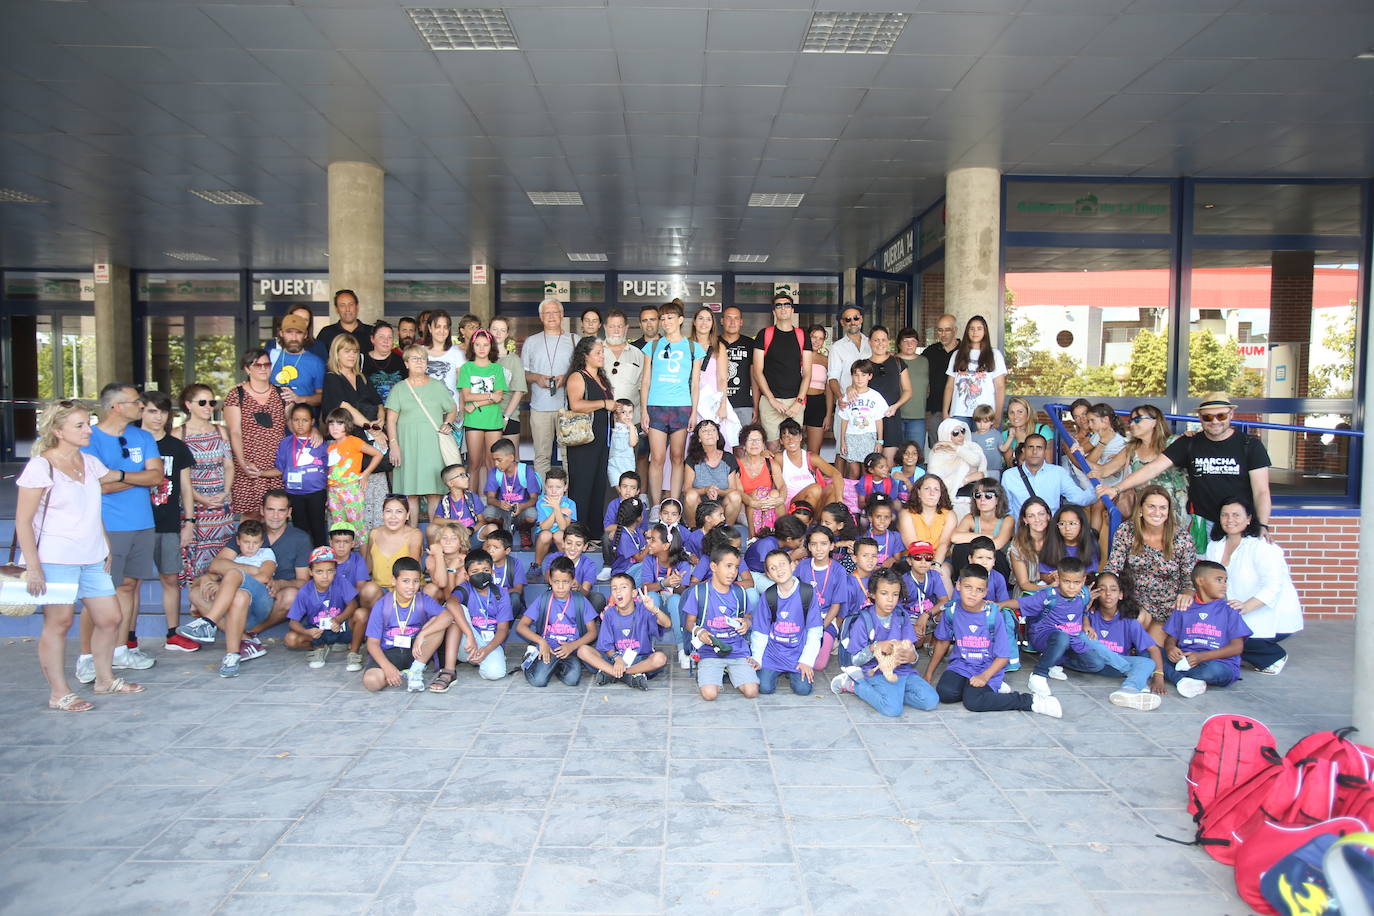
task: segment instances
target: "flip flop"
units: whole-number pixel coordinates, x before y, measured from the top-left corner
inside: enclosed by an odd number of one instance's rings
[[[145,686],[131,682],[127,682],[124,678],[120,677],[114,679],[108,687],[104,689],[97,687],[93,691],[98,695],[123,694],[131,694],[145,691]]]
[[[440,693],[448,691],[456,678],[456,669],[442,669],[431,683],[427,689],[431,692],[435,692]]]
[[[74,693],[70,693],[55,701],[50,699],[47,708],[67,712],[78,712],[87,711],[94,708],[93,704],[83,699]]]

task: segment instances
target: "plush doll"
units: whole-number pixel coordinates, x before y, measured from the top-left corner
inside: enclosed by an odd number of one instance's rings
[[[899,664],[898,659],[899,655],[903,649],[914,651],[914,644],[909,640],[884,640],[873,643],[873,651],[879,670],[887,681],[896,682],[897,676],[894,672]]]

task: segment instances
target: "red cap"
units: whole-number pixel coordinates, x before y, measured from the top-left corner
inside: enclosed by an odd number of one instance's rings
[[[915,541],[908,548],[908,553],[912,558],[928,557],[932,559],[936,556],[934,548],[929,542],[923,541]]]

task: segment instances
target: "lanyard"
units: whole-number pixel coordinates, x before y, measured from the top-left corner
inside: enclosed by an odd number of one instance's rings
[[[913,574],[911,578],[915,588],[918,593],[918,599],[915,606],[918,608],[926,601],[928,574],[922,576],[919,582]]]
[[[892,555],[891,544],[891,539],[894,533],[889,529],[883,533],[881,555],[888,558]],[[874,535],[870,528],[870,536]]]
[[[504,586],[505,576],[505,571],[508,567],[508,563],[506,564],[502,564],[502,571],[499,577],[497,575],[497,567],[493,564],[492,572],[493,576],[493,582],[498,586]],[[476,595],[475,590],[472,594]]]
[[[298,455],[303,447],[309,455],[310,445],[309,439],[295,436],[292,436],[292,468],[299,468],[298,459]],[[315,461],[312,460],[312,466]]]
[[[825,569],[825,577],[817,588],[817,572],[815,568],[814,559],[809,562],[812,578],[811,583],[816,590],[818,599],[823,603],[827,603],[827,588],[829,578],[833,569],[833,563],[828,563]]]
[[[418,596],[411,599],[411,603],[406,608],[407,614],[404,620],[401,619],[400,614],[401,607],[398,600],[392,595],[394,616],[398,626],[402,631],[403,636],[408,628],[409,630],[409,622],[413,614],[416,604]]]
[[[638,553],[641,548],[640,544],[636,539],[632,528],[627,526],[622,526],[621,529],[624,534],[629,537],[633,549],[632,553]],[[657,562],[655,558],[655,563]]]
[[[489,606],[487,600],[474,589],[470,591],[470,597],[477,607],[480,616],[484,619],[490,619]]]
[[[554,597],[550,593],[547,612],[542,634],[547,641],[549,629],[555,619],[553,609]],[[562,613],[558,616],[567,617],[569,611],[572,599],[571,593],[568,598],[564,600]]]

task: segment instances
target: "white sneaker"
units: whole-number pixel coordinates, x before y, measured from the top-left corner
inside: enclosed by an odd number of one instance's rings
[[[1034,696],[1041,697],[1050,697],[1052,693],[1046,677],[1036,674],[1031,674],[1028,680],[1028,686],[1030,691]]]
[[[363,658],[362,653],[349,652],[347,658],[346,671],[351,672],[361,671],[363,667]]]
[[[1002,694],[1009,694],[1014,692],[1011,686],[1007,682],[1003,681],[999,686],[997,693]]]
[[[611,568],[608,566],[603,566],[597,574],[597,583],[606,582],[610,579],[612,572]]]
[[[1177,671],[1182,672],[1187,671],[1191,669],[1191,664],[1185,655],[1176,662],[1174,666]]]
[[[854,680],[847,671],[843,670],[832,679],[830,685],[831,692],[836,695],[844,693],[854,694]]]
[[[411,667],[405,671],[407,688],[407,692],[422,692],[424,689],[424,672],[423,668]]]
[[[1116,690],[1109,695],[1110,702],[1114,705],[1144,711],[1154,710],[1161,705],[1162,699],[1159,695],[1146,691]]]
[[[94,682],[96,678],[96,673],[92,655],[79,655],[76,663],[75,676],[78,681],[83,684],[89,684]]]
[[[678,657],[679,663],[682,670],[690,670],[691,664],[691,658],[685,650],[679,650]]]
[[[1204,681],[1196,678],[1181,678],[1177,683],[1177,688],[1180,695],[1186,698],[1194,698],[1204,693],[1207,689],[1208,684]]]
[[[154,659],[146,655],[138,648],[130,649],[126,646],[117,646],[114,652],[112,666],[117,669],[128,669],[143,670],[153,667],[155,663]]]
[[[1048,678],[1056,680],[1067,681],[1068,677],[1062,666],[1054,666],[1049,669]]]
[[[1261,669],[1256,669],[1259,673],[1269,675],[1276,675],[1280,674],[1287,662],[1289,657],[1286,655],[1270,665]]]
[[[1033,696],[1031,711],[1054,718],[1062,718],[1062,707],[1059,699],[1051,696]]]
[[[324,667],[330,651],[330,645],[325,645],[309,651],[306,657],[308,667],[312,669],[318,669]]]

